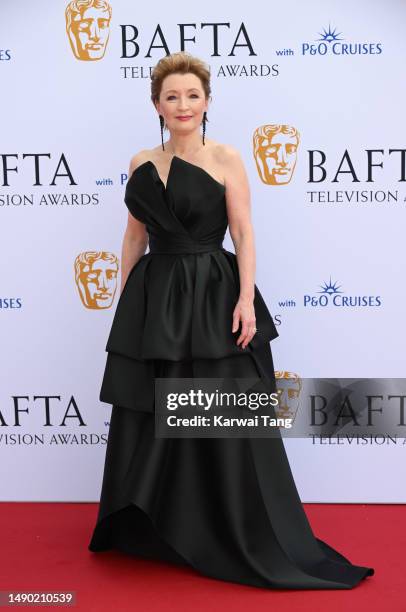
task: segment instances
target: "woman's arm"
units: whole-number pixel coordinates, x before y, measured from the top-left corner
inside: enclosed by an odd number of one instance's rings
[[[224,160],[223,164],[226,189],[226,200],[230,234],[234,244],[238,263],[240,284],[240,292],[238,301],[233,313],[232,332],[237,332],[240,321],[242,327],[240,335],[237,340],[237,345],[241,343],[241,347],[245,348],[255,334],[254,330],[256,321],[254,305],[255,289],[255,270],[256,264],[254,232],[251,220],[250,190],[246,171],[239,151],[227,145],[224,149]]]
[[[128,219],[127,226],[125,231],[122,245],[121,262],[121,293],[127,280],[130,271],[140,258],[145,253],[148,243],[148,236],[145,225],[134,217],[128,211]],[[131,159],[129,171],[130,178],[135,169],[143,160],[143,152],[140,152]]]

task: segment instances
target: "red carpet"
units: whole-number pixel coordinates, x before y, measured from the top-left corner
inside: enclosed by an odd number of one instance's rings
[[[106,610],[153,612],[169,610],[178,612],[223,611],[270,611],[274,612],[297,611],[321,612],[379,610],[406,612],[404,584],[406,537],[405,526],[405,505],[305,504],[305,509],[316,536],[327,541],[355,563],[374,567],[375,575],[368,578],[353,590],[343,591],[315,591],[263,590],[202,577],[192,570],[126,556],[114,551],[92,553],[86,549],[96,519],[97,505],[81,503],[4,503],[0,504],[1,543],[0,590],[75,591],[77,604],[72,609],[98,612]]]

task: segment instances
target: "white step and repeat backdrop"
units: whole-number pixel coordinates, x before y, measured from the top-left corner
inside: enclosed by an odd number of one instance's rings
[[[163,54],[185,49],[210,64],[213,90],[206,135],[239,148],[249,173],[257,251],[257,283],[278,326],[280,337],[272,344],[276,369],[303,377],[404,377],[405,371],[404,343],[404,231],[406,215],[405,123],[404,118],[406,40],[404,34],[406,4],[399,0],[320,1],[262,2],[207,2],[179,9],[161,2],[140,5],[129,0],[35,0],[2,0],[0,4],[0,82],[1,86],[0,195],[1,282],[0,287],[1,362],[0,410],[1,500],[98,500],[111,407],[97,400],[106,357],[105,346],[119,292],[116,285],[127,212],[123,199],[129,161],[134,152],[160,144],[159,122],[150,98],[150,70]],[[284,440],[303,502],[405,502],[404,441],[380,438],[330,444],[304,439]],[[234,250],[229,234],[224,247]]]

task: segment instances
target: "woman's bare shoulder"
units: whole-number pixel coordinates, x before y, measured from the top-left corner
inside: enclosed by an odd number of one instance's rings
[[[222,170],[223,180],[224,184],[229,187],[234,183],[240,183],[246,179],[246,171],[244,162],[239,149],[232,145],[228,144],[219,144],[212,150],[215,151],[216,164],[220,166]]]
[[[229,144],[221,143],[212,143],[212,151],[214,159],[222,166],[230,165],[234,165],[242,161],[240,151],[234,146]]]
[[[143,149],[133,155],[130,161],[130,174],[132,174],[137,167],[141,165],[147,161],[151,161],[154,157],[155,151],[154,149],[150,150],[151,149]]]
[[[241,154],[239,150],[235,146],[228,144],[221,144],[219,148],[219,154],[223,156],[223,161],[231,161],[231,162],[236,159],[241,158]]]

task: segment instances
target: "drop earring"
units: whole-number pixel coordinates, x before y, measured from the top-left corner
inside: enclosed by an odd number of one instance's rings
[[[206,111],[204,111],[203,116],[203,122],[202,120],[203,126],[203,133],[202,137],[203,145],[205,145],[205,137],[206,127],[207,115]]]
[[[164,145],[163,135],[164,123],[164,119],[162,115],[160,114],[159,113],[160,127],[161,131],[161,135],[162,149],[165,150]]]

